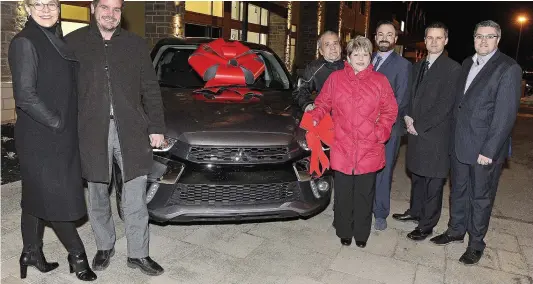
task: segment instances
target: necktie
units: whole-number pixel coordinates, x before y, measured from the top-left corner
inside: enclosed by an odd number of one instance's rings
[[[374,71],[376,71],[382,59],[382,57],[378,55],[377,54],[374,66]]]
[[[420,71],[418,80],[416,88],[417,90],[427,72],[429,68],[429,61],[425,60],[422,67],[421,71]]]
[[[427,73],[429,68],[429,61],[425,60],[427,61],[424,61],[421,72],[420,80],[421,82]]]
[[[475,65],[479,67],[482,63],[483,65],[484,61],[483,58],[479,58],[479,56],[476,60],[476,64],[478,65]]]

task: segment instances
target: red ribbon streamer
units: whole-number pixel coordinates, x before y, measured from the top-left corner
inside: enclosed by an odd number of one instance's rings
[[[299,126],[307,131],[306,136],[306,140],[311,152],[309,172],[312,176],[314,172],[318,178],[330,167],[330,164],[327,156],[324,152],[322,146],[322,142],[330,147],[333,142],[334,133],[333,130],[333,122],[331,117],[328,113],[315,127],[313,117],[309,113],[305,113]]]

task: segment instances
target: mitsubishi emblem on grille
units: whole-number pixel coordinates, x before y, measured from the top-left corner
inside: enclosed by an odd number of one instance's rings
[[[233,160],[237,162],[242,161],[248,160],[246,159],[248,158],[243,155],[245,155],[244,150],[245,149],[239,148],[237,153],[233,156]]]

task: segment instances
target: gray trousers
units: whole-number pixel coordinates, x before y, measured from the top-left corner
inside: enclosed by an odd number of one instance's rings
[[[146,203],[146,191],[147,175],[136,178],[126,182],[122,191],[122,205],[125,223],[125,230],[127,241],[128,258],[143,258],[149,256],[149,235],[148,220],[149,218]],[[89,197],[88,212],[90,223],[95,236],[97,248],[99,250],[109,250],[114,247],[116,236],[114,223],[111,210],[110,198],[108,189],[109,183],[102,183],[88,182]],[[108,138],[109,162],[110,176],[111,174],[113,156],[122,170],[123,166],[119,140],[114,120],[110,120],[109,134]]]

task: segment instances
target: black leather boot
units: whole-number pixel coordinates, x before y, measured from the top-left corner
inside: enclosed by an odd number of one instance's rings
[[[27,267],[32,266],[39,270],[40,272],[45,273],[51,271],[55,269],[59,266],[57,262],[48,263],[45,258],[41,247],[38,250],[25,252],[23,251],[19,260],[21,277],[22,279],[26,278],[27,274]]]
[[[93,281],[97,279],[96,275],[90,268],[86,253],[84,252],[80,254],[68,254],[68,260],[70,269],[70,273],[75,272],[78,279],[84,281]]]

